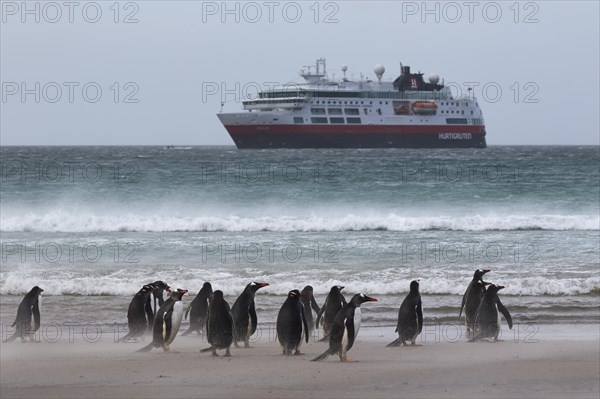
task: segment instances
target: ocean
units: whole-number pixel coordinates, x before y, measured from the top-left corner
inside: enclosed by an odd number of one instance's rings
[[[380,300],[363,306],[363,325],[393,330],[399,306],[412,280],[419,278],[426,326],[461,326],[458,316],[462,296],[476,268],[492,268],[485,280],[506,286],[499,294],[517,327],[536,328],[546,325],[587,324],[589,328],[600,323],[600,159],[598,146],[492,146],[486,149],[239,150],[232,147],[55,147],[1,147],[0,231],[1,241],[0,305],[3,339],[9,330],[22,296],[37,284],[45,290],[41,322],[57,331],[67,325],[92,325],[105,332],[125,324],[128,303],[143,284],[160,279],[191,292],[183,301],[188,304],[206,280],[224,292],[230,304],[250,281],[270,283],[256,297],[259,325],[272,326],[288,291],[312,285],[319,305],[333,284],[343,285],[346,298],[361,291]]]

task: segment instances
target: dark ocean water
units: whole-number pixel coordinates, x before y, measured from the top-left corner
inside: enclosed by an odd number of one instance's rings
[[[285,150],[239,151],[231,147],[1,147],[1,225],[0,318],[12,322],[20,297],[36,284],[45,289],[45,318],[64,323],[75,318],[102,323],[124,322],[129,299],[145,283],[159,279],[196,293],[206,280],[233,299],[250,280],[271,283],[257,299],[260,320],[272,323],[287,291],[312,284],[320,303],[332,284],[343,284],[348,295],[361,291],[381,299],[362,312],[367,325],[392,325],[411,279],[420,278],[426,321],[456,322],[462,294],[477,267],[493,268],[487,280],[507,286],[500,294],[517,322],[539,323],[558,322],[598,323],[600,319],[600,179],[599,147],[502,146],[485,149],[381,150]]]

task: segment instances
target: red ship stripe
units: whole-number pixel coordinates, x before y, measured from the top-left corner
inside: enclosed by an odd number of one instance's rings
[[[225,125],[225,127],[230,134],[247,134],[274,133],[289,134],[293,133],[300,134],[400,134],[428,134],[451,133],[470,133],[476,135],[485,135],[485,126],[459,125],[347,125],[291,125]]]

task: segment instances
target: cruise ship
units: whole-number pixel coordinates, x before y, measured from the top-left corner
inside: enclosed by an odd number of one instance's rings
[[[346,78],[347,66],[342,67],[343,78],[337,80],[328,78],[325,59],[321,58],[314,65],[300,70],[304,83],[276,87],[259,93],[256,97],[243,100],[243,111],[230,113],[220,112],[218,117],[239,149],[298,148],[486,148],[484,117],[475,96],[454,97],[449,87],[445,86],[437,74],[430,74],[425,82],[422,73],[412,73],[409,66],[400,65],[401,75],[393,81],[382,81],[385,68],[381,65],[374,65],[375,81],[361,77],[358,81]]]

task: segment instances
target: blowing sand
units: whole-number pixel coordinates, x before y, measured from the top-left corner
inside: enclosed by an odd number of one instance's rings
[[[308,361],[326,348],[326,344],[311,342],[302,348],[306,356],[283,357],[276,342],[257,342],[251,349],[232,348],[232,358],[214,358],[197,350],[206,346],[198,336],[178,337],[172,345],[173,353],[164,353],[156,349],[149,353],[134,353],[142,344],[68,342],[14,343],[1,345],[1,398],[35,398],[210,397],[243,398],[328,398],[468,397],[598,398],[600,394],[600,355],[598,339],[559,340],[541,340],[535,343],[507,341],[495,343],[440,342],[414,347],[385,348],[393,336],[374,337],[365,330],[365,340],[359,338],[349,356],[359,362],[343,364],[334,356],[321,363]]]

